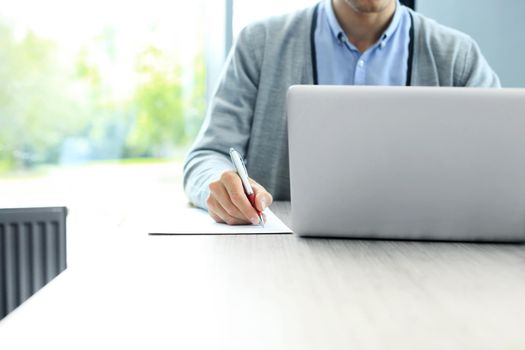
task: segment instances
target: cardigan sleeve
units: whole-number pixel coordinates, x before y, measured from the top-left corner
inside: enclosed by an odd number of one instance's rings
[[[256,52],[252,47],[258,38],[256,28],[252,26],[244,29],[240,34],[226,61],[225,66],[208,108],[206,116],[198,136],[185,159],[183,173],[183,183],[184,189],[190,201],[196,206],[207,209],[207,199],[209,195],[208,185],[219,178],[224,171],[233,169],[229,156],[230,147],[236,148],[241,154],[245,154],[251,131],[254,107],[257,95],[260,65]]]
[[[465,54],[463,73],[461,79],[461,81],[459,85],[467,87],[484,87],[497,88],[501,87],[500,79],[492,69],[483,55],[477,43],[471,38],[469,42],[469,47]]]

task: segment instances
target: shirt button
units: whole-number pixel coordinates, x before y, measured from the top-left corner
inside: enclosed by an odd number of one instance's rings
[[[358,66],[361,68],[363,68],[365,64],[365,61],[361,59],[361,60],[358,61]]]
[[[380,43],[380,48],[383,49],[385,47],[386,43],[384,41]]]

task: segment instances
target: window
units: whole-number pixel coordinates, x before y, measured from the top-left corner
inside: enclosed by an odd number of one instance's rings
[[[59,0],[40,1],[21,0],[2,3],[0,10],[0,126],[0,191],[4,200],[10,191],[18,199],[31,184],[41,180],[39,189],[50,185],[42,179],[57,177],[81,183],[79,176],[86,180],[84,186],[92,189],[93,169],[103,169],[96,173],[109,180],[118,178],[118,166],[133,169],[143,167],[145,163],[156,165],[150,169],[158,169],[166,160],[180,162],[185,151],[199,129],[205,108],[205,69],[203,19],[204,0],[196,0],[182,4],[173,1],[145,0],[129,2],[96,0],[88,2]],[[73,171],[80,169],[74,177],[58,175]],[[55,191],[68,186],[60,180],[60,186],[52,187]],[[179,177],[179,167],[168,170]],[[0,206],[10,206],[9,202],[1,201]],[[121,174],[125,179],[129,171]]]

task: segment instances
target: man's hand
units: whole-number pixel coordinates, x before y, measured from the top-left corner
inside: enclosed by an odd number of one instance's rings
[[[235,171],[227,171],[222,174],[221,178],[217,181],[212,182],[209,186],[210,194],[207,201],[209,215],[217,222],[232,225],[255,224],[259,223],[259,218],[256,211],[252,206],[246,195],[240,178]],[[272,195],[259,184],[250,178],[251,185],[256,197],[255,201],[257,209],[261,211],[270,206],[273,200]]]

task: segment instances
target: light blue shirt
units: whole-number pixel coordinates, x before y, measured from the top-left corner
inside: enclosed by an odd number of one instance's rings
[[[407,82],[411,20],[408,9],[397,1],[395,14],[389,26],[380,38],[377,43],[362,53],[348,40],[336,17],[330,0],[325,0],[319,4],[314,38],[316,53],[317,72],[318,84],[325,85],[391,85],[404,86]]]

